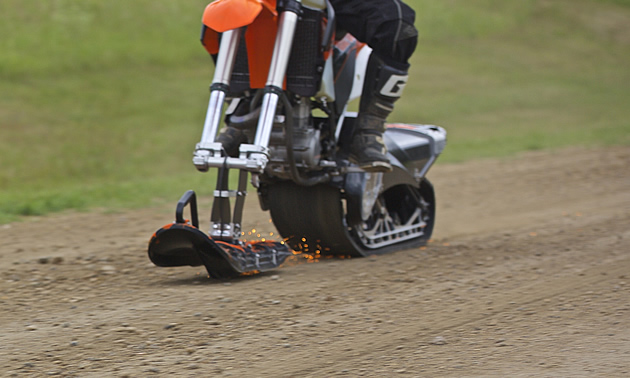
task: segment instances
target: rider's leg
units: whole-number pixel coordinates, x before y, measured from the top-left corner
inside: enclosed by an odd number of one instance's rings
[[[386,149],[382,137],[385,130],[385,121],[394,108],[394,103],[400,96],[407,81],[407,71],[395,68],[386,64],[376,54],[372,54],[368,63],[355,129],[350,149],[350,159],[364,170],[376,172],[386,172],[392,169],[386,154]]]
[[[391,170],[382,138],[386,119],[393,109],[394,102],[399,98],[406,83],[409,65],[408,60],[416,48],[418,33],[414,26],[415,12],[400,0],[385,1],[381,0],[331,0],[336,12],[338,24],[361,41],[368,44],[373,50],[365,76],[363,92],[351,148],[351,158],[364,169],[370,171],[387,171]]]

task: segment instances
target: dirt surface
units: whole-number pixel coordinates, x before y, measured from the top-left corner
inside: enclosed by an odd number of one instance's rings
[[[86,213],[57,215],[0,226],[0,376],[255,376],[370,376],[375,377],[398,376],[625,376],[630,375],[630,147],[589,150],[580,149],[530,153],[515,159],[480,161],[434,167],[429,176],[436,188],[439,204],[435,238],[427,247],[371,258],[313,261],[297,256],[274,272],[225,281],[209,280],[202,268],[159,268],[152,265],[145,254],[148,239],[155,229],[174,220],[171,207],[123,213]],[[274,230],[253,196],[248,203],[246,226],[267,239]]]

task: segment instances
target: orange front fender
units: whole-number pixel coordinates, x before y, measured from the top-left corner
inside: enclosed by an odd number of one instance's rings
[[[248,26],[246,35],[251,88],[262,88],[265,84],[273,51],[273,47],[277,30],[277,21],[276,0],[217,0],[206,7],[203,15],[202,22],[206,28],[202,36],[202,43],[210,54],[217,54],[219,50],[219,39],[218,34],[226,31]]]
[[[276,5],[276,0],[218,0],[209,4],[206,8],[203,15],[202,21],[204,25],[213,30],[220,33],[252,24],[264,8],[265,8],[275,16],[277,16]]]

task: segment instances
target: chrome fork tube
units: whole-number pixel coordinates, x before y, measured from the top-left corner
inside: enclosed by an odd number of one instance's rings
[[[257,127],[254,144],[265,149],[268,147],[270,135],[272,130],[274,120],[277,106],[286,73],[296,27],[298,20],[298,14],[292,11],[285,11],[280,14],[279,23],[269,72],[262,104],[261,113]]]
[[[222,111],[229,85],[237,53],[242,32],[242,28],[224,32],[221,41],[212,83],[209,103],[200,144],[203,145],[214,142],[220,123],[222,116]]]
[[[298,15],[291,11],[284,11],[280,16],[277,34],[274,47],[270,68],[266,85],[281,88],[283,83],[292,46],[294,36],[298,20]]]

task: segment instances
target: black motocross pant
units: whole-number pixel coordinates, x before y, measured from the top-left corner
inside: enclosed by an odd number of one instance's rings
[[[365,43],[372,48],[374,53],[387,64],[397,69],[406,71],[409,67],[408,61],[415,49],[418,38],[418,33],[414,25],[415,13],[411,8],[400,0],[330,0],[336,13],[338,27],[350,33],[360,41]]]

